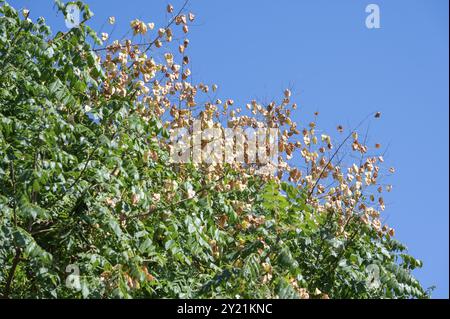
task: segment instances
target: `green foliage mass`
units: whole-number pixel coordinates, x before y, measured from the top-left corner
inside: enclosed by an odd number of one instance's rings
[[[305,204],[306,194],[286,183],[278,184],[253,177],[244,190],[218,191],[204,180],[204,175],[188,165],[177,171],[169,165],[168,154],[159,147],[158,141],[167,135],[159,118],[145,120],[135,111],[133,96],[106,98],[99,93],[104,73],[89,43],[99,41],[92,30],[84,25],[69,32],[53,35],[42,17],[35,22],[21,18],[16,10],[0,0],[0,296],[14,298],[255,298],[299,298],[307,292],[310,298],[371,298],[427,298],[428,294],[410,273],[422,263],[407,254],[405,246],[388,236],[381,237],[371,227],[354,218],[347,225],[348,236],[339,235],[337,218],[332,212],[318,213]],[[255,218],[264,218],[261,223],[253,224],[246,222],[242,213],[232,204],[236,201],[251,203],[251,212]],[[168,180],[177,183],[171,201],[156,201],[153,195],[165,187]],[[371,274],[369,265],[376,265],[380,280],[379,285],[368,285],[367,279]],[[227,181],[239,180],[239,175],[230,169],[222,178]],[[94,99],[96,107],[88,112],[85,106]],[[147,159],[145,152],[153,150],[158,155]],[[75,268],[79,269],[79,277],[71,276]],[[83,5],[84,15],[91,15],[87,7]],[[191,198],[186,194],[193,190],[197,195]],[[113,206],[109,202],[111,198],[118,199]]]

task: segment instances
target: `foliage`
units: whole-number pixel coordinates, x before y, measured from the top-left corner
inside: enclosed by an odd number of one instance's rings
[[[314,135],[314,123],[302,131],[303,141],[291,141],[299,132],[286,109],[290,95],[288,89],[280,106],[271,103],[266,108],[253,101],[247,106],[254,115],[238,117],[233,109],[228,126],[252,126],[264,117],[265,123],[284,131],[280,151],[282,155],[278,176],[254,175],[254,165],[220,165],[216,167],[191,163],[176,166],[169,161],[168,134],[176,127],[189,127],[194,117],[200,118],[206,126],[222,127],[220,119],[233,104],[232,100],[206,102],[199,112],[195,94],[209,92],[209,85],[189,83],[189,58],[184,54],[189,42],[186,38],[178,47],[181,66],[174,62],[175,54],[164,53],[164,63],[159,64],[146,53],[172,42],[172,25],[179,25],[185,34],[194,14],[174,13],[170,4],[167,9],[172,16],[167,26],[156,31],[155,40],[137,46],[131,40],[115,41],[106,47],[94,50],[92,44],[107,41],[107,33],[99,37],[86,25],[53,35],[42,17],[33,22],[28,11],[19,12],[0,0],[0,293],[3,297],[24,298],[219,298],[426,298],[428,294],[411,274],[412,270],[422,266],[421,262],[408,255],[405,247],[393,238],[393,230],[380,224],[376,210],[363,202],[371,197],[332,163],[333,153],[330,138],[322,134],[323,148]],[[357,183],[369,179],[368,185],[375,186],[374,160],[363,160],[352,172]],[[303,174],[286,163],[297,147],[308,168]],[[135,19],[132,24],[134,33],[144,35],[155,26]],[[371,288],[366,279],[371,274],[369,265],[377,265],[381,284]],[[353,136],[353,149],[364,155],[366,150],[352,131],[341,145]],[[86,22],[92,14],[86,5],[78,2]],[[328,190],[322,184],[331,179],[340,184]],[[64,5],[57,0],[58,8],[64,12]]]

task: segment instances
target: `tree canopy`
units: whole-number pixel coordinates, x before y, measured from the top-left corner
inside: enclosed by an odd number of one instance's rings
[[[381,223],[380,215],[384,208],[382,192],[391,188],[377,181],[382,174],[382,155],[368,156],[368,147],[355,130],[338,127],[335,145],[329,135],[316,135],[314,122],[301,129],[290,118],[297,107],[287,89],[280,100],[263,105],[254,99],[242,110],[230,99],[222,100],[210,97],[218,86],[190,82],[187,33],[195,15],[168,5],[169,21],[161,28],[139,20],[131,21],[132,39],[110,41],[106,32],[99,35],[87,25],[92,13],[84,3],[76,1],[83,18],[79,27],[53,34],[43,18],[33,19],[30,11],[19,12],[4,1],[0,1],[0,294],[6,298],[425,298],[430,295],[411,274],[423,264],[408,254],[405,246],[394,238],[394,229]],[[279,130],[277,174],[255,174],[258,163],[172,163],[170,138],[175,129],[191,127],[194,119],[199,119],[203,128],[270,127]],[[336,155],[345,148],[362,159],[346,166]],[[150,36],[150,41],[137,43],[138,35]],[[57,8],[66,15],[65,4],[56,0]],[[376,121],[380,114],[376,113],[369,117]]]

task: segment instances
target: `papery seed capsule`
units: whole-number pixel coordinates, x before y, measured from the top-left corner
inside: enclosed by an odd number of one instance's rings
[[[106,41],[109,37],[108,33],[101,33],[101,37],[102,41]]]

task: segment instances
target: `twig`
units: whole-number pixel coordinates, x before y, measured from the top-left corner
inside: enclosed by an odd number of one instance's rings
[[[169,22],[166,26],[165,29],[169,28],[175,21],[178,16],[182,13],[186,6],[189,1],[190,0],[186,0],[181,8],[178,12]],[[158,36],[153,40],[151,42],[138,44],[134,44],[132,45],[145,46],[146,44],[147,48],[144,51],[144,53],[148,51],[161,37],[158,33]],[[107,50],[109,46],[101,48],[91,50],[95,52]],[[130,66],[130,68],[134,65],[135,61],[133,61],[133,62]],[[126,47],[126,45],[122,45],[121,48]]]
[[[328,167],[329,165],[342,147],[357,129],[372,115],[376,113],[377,112],[372,112],[366,116],[354,129],[350,131],[350,132],[344,140],[338,147],[322,170],[315,182],[308,195],[308,199],[310,198],[323,175],[325,171]]]
[[[14,257],[12,266],[9,272],[8,276],[4,290],[3,297],[5,298],[9,298],[9,296],[11,288],[12,283],[17,266],[20,261],[21,250],[20,248],[16,248],[16,252]]]

